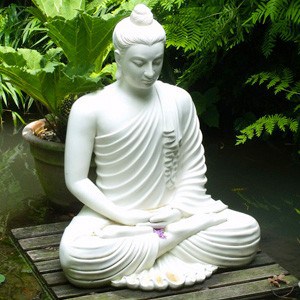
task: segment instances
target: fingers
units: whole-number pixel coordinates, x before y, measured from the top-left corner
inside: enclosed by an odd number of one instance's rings
[[[169,210],[164,210],[152,216],[149,220],[152,223],[158,223],[163,222],[168,223],[172,222],[181,218],[181,214],[179,210],[175,209],[167,209]]]
[[[144,226],[149,227],[149,226],[153,228],[154,229],[164,228],[170,223],[164,222],[157,222],[155,223],[148,222],[144,223],[139,223],[135,225],[138,226]]]

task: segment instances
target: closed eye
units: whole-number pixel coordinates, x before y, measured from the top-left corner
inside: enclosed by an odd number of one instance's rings
[[[153,65],[157,65],[155,66],[161,65],[162,61],[162,59],[158,59],[153,61]]]
[[[132,63],[139,67],[142,67],[144,65],[144,61],[140,60],[135,60],[131,61],[134,62]]]

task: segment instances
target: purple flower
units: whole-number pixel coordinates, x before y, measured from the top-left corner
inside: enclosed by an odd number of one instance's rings
[[[153,228],[153,232],[157,234],[159,237],[159,238],[166,239],[166,235],[164,233],[164,228]]]

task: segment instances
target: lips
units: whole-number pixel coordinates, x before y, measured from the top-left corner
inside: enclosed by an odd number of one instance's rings
[[[141,81],[143,82],[143,83],[147,85],[151,85],[156,81],[154,79],[150,80],[145,80],[147,79]]]

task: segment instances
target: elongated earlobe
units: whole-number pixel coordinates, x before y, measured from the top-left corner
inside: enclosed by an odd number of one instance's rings
[[[121,54],[119,50],[115,50],[114,53],[115,61],[117,64],[119,68],[121,58]]]
[[[117,80],[121,78],[122,73],[121,68],[121,54],[119,50],[116,50],[114,51],[115,61],[117,65],[116,78]]]

